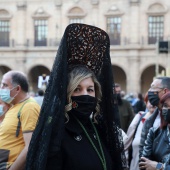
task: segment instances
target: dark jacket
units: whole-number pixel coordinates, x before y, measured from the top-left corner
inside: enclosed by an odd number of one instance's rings
[[[160,129],[159,127],[157,128],[150,128],[147,138],[147,141],[146,139],[145,144],[142,155],[143,156],[149,159],[157,162],[166,163],[165,170],[170,170],[170,162],[168,164],[167,162],[167,158],[170,161],[170,147],[169,140],[167,134],[167,128],[163,129]]]
[[[143,126],[142,130],[140,143],[139,148],[139,161],[142,155],[143,149],[143,148],[145,145],[145,141],[147,138],[148,133],[150,128],[153,127],[154,122],[159,112],[159,110],[157,107],[155,110],[149,118],[147,119],[146,120]]]
[[[49,156],[47,161],[46,170],[103,170],[103,168],[100,160],[94,148],[87,138],[84,132],[80,126],[75,119],[71,117],[68,123],[66,123],[64,137],[61,144],[61,150],[57,152],[55,152],[56,148],[55,147],[51,148],[50,156]],[[100,153],[99,145],[96,139],[96,136],[91,124],[89,120],[88,122],[84,123],[84,125],[87,131],[97,148]],[[101,138],[100,137],[106,161],[107,166],[107,170],[113,170],[112,167],[112,163],[110,155],[107,151],[107,150],[103,143]]]
[[[123,99],[122,98],[122,103],[118,105],[119,114],[121,127],[125,133],[126,131],[127,133],[127,130],[130,124],[134,117],[134,114],[133,109],[131,105],[127,100]]]

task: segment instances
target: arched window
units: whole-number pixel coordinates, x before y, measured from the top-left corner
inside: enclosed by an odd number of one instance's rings
[[[113,5],[107,12],[105,15],[106,15],[106,23],[107,23],[106,27],[108,28],[106,28],[108,35],[109,33],[110,41],[111,45],[120,45],[121,43],[121,28],[122,16],[123,12],[122,14],[117,7],[118,6]]]
[[[74,7],[70,9],[67,16],[69,17],[69,21],[70,25],[72,23],[84,23],[84,18],[86,14],[82,8],[78,7]]]
[[[163,7],[164,6],[158,3],[156,3],[154,4],[149,6],[147,13],[148,13],[148,44],[154,44],[158,41],[162,41],[164,38],[164,16],[166,12],[166,9]]]
[[[48,30],[48,19],[49,15],[42,9],[44,8],[39,8],[34,14],[33,16],[34,20],[34,46],[47,46],[47,42]]]
[[[10,44],[10,21],[11,17],[9,13],[7,13],[9,12],[3,9],[1,9],[0,12],[0,46],[2,47],[11,45]]]

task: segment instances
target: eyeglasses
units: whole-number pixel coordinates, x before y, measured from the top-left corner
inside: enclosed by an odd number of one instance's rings
[[[150,87],[149,91],[150,90],[155,90],[160,89],[160,91],[164,89],[163,87]]]

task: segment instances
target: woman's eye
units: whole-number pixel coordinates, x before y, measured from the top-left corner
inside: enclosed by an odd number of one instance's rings
[[[94,90],[92,89],[88,89],[89,92],[94,92]]]
[[[77,88],[73,91],[76,92],[80,91],[80,88]]]

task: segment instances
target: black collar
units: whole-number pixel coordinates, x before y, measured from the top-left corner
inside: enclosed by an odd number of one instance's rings
[[[83,133],[83,130],[74,117],[70,114],[69,115],[69,119],[68,123],[65,124],[65,129],[68,131],[77,135],[79,135]],[[87,127],[87,131],[93,131],[92,126],[90,121],[90,117],[86,122],[82,122],[81,120],[81,122],[85,127],[86,129]]]

